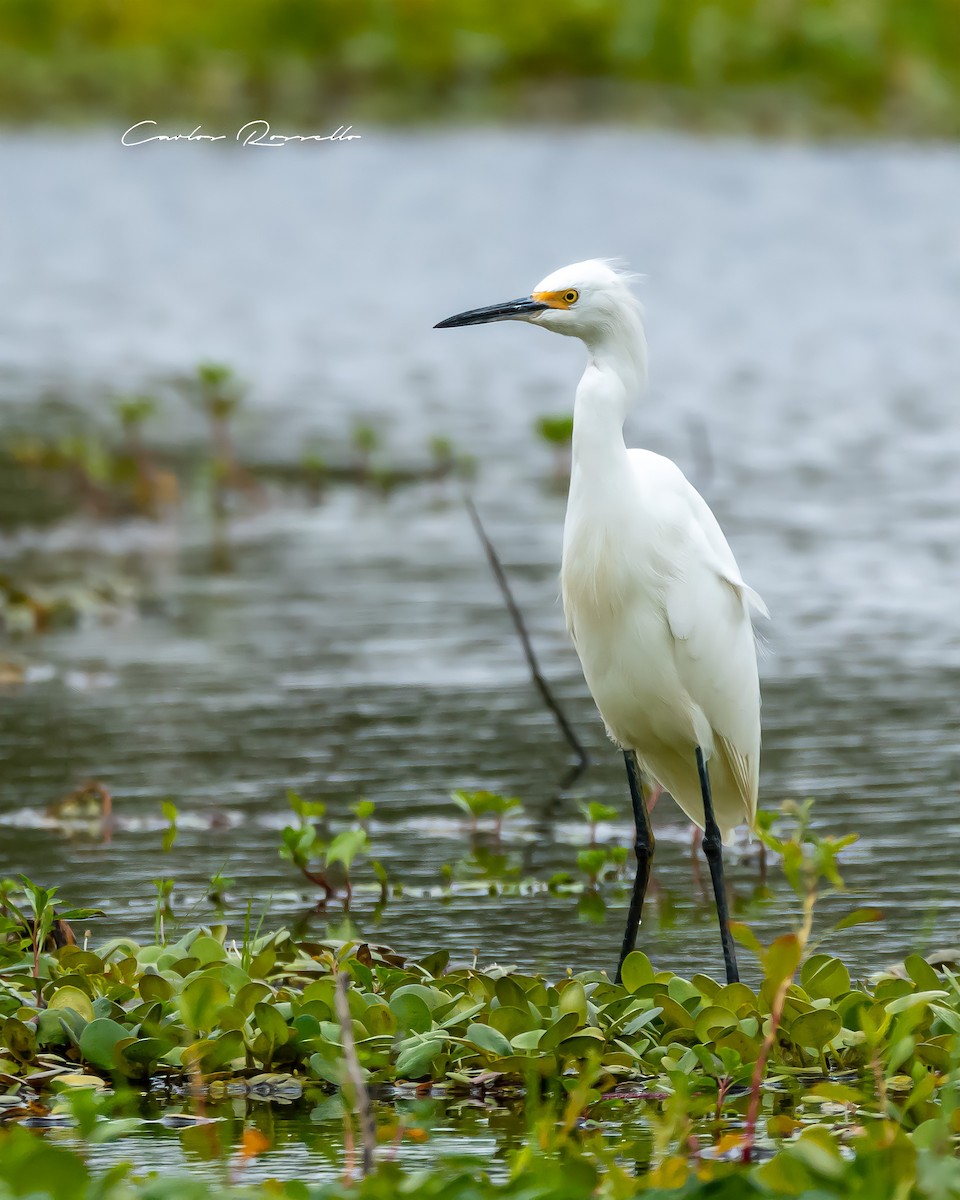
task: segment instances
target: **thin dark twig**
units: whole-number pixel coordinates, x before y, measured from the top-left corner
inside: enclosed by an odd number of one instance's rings
[[[564,778],[564,786],[568,787],[589,767],[589,757],[555,698],[542,674],[521,613],[513,595],[503,567],[495,549],[487,534],[471,497],[465,493],[464,501],[476,533],[482,544],[521,643],[532,678],[545,704],[552,714],[578,761],[574,770]]]
[[[340,1025],[343,1056],[347,1076],[357,1108],[362,1142],[362,1173],[365,1177],[373,1171],[376,1143],[376,1130],[369,1095],[357,1055],[352,1030],[352,1022],[347,997],[349,978],[345,972],[341,971],[337,974],[335,992],[335,1010]]]

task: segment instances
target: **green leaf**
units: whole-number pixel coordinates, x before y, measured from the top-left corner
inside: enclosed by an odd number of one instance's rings
[[[560,1042],[572,1035],[580,1022],[578,1013],[572,1012],[566,1012],[552,1025],[545,1029],[539,1043],[540,1050],[546,1052],[556,1049]]]
[[[283,1045],[288,1039],[290,1032],[288,1025],[281,1014],[271,1005],[261,1002],[254,1005],[254,1020],[261,1031],[271,1038],[275,1046]]]
[[[335,837],[326,850],[325,861],[328,867],[336,862],[341,862],[348,871],[358,853],[367,849],[369,844],[367,832],[362,829],[349,829],[342,832]]]
[[[78,988],[70,986],[65,986],[57,989],[49,999],[47,1007],[52,1010],[70,1008],[87,1022],[92,1022],[95,1016],[92,1002],[86,994]]]
[[[708,1005],[697,1014],[694,1026],[697,1037],[702,1042],[706,1042],[712,1039],[713,1035],[733,1028],[737,1028],[739,1024],[738,1019],[735,1014],[724,1008],[714,1005]]]
[[[432,1074],[430,1069],[434,1061],[444,1051],[444,1043],[433,1039],[428,1039],[408,1046],[399,1053],[395,1065],[395,1073],[398,1077],[415,1079]]]
[[[924,958],[917,954],[911,954],[904,960],[904,967],[910,977],[920,990],[932,991],[939,989],[943,982],[934,969]]]
[[[0,1048],[7,1050],[19,1059],[32,1059],[36,1050],[36,1037],[34,1031],[23,1022],[14,1017],[7,1017],[0,1028]]]
[[[730,920],[729,925],[730,933],[737,942],[748,949],[762,962],[764,953],[763,948],[752,928],[743,922]]]
[[[178,998],[178,1005],[183,1021],[190,1030],[196,1032],[208,1032],[216,1026],[219,1011],[229,1005],[230,999],[228,991],[222,982],[208,973],[195,978],[184,987]]]
[[[389,1001],[389,1007],[401,1029],[419,1033],[425,1033],[433,1026],[432,1012],[423,997],[413,992],[406,992],[402,994],[394,994]]]
[[[778,988],[795,973],[800,963],[803,948],[799,937],[792,933],[781,936],[770,944],[763,956],[764,973],[767,979],[774,988]]]
[[[648,957],[642,951],[634,950],[625,959],[621,968],[621,979],[623,987],[629,992],[634,993],[644,986],[654,982],[654,972]]]
[[[833,926],[833,932],[837,932],[863,924],[877,922],[883,919],[883,913],[881,909],[872,907],[866,907],[855,910],[844,917]]]
[[[922,992],[914,992],[890,1001],[886,1006],[886,1012],[891,1016],[897,1015],[918,1006],[926,1006],[935,1000],[939,1000],[949,995],[946,991],[939,989]]]
[[[466,1030],[465,1037],[479,1048],[496,1057],[506,1057],[513,1052],[509,1041],[503,1034],[487,1025],[476,1023],[472,1023]]]
[[[798,1046],[811,1047],[819,1051],[836,1037],[843,1025],[838,1012],[828,1008],[821,1008],[802,1014],[795,1018],[786,1032]]]
[[[174,989],[173,984],[162,975],[151,973],[145,973],[140,977],[137,987],[144,1002],[163,1001],[168,999],[173,995]]]
[[[587,1004],[585,991],[583,985],[577,980],[568,980],[560,991],[559,1008],[561,1013],[574,1013],[577,1017],[579,1024],[585,1024],[587,1019]]]
[[[800,983],[811,999],[828,999],[833,1001],[850,991],[850,976],[845,966],[837,959],[824,954],[818,954],[805,961],[800,971]]]
[[[80,1036],[79,1049],[82,1056],[88,1062],[105,1070],[114,1071],[115,1067],[113,1052],[117,1043],[129,1037],[129,1031],[121,1025],[109,1018],[100,1017],[87,1024]]]

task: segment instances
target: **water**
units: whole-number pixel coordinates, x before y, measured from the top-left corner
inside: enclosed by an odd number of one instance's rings
[[[813,795],[820,830],[864,835],[845,860],[850,893],[827,911],[879,904],[886,919],[835,942],[856,971],[876,969],[914,948],[958,942],[956,733],[960,708],[960,498],[957,494],[960,274],[955,198],[960,190],[960,151],[887,145],[782,146],[588,129],[399,134],[365,129],[360,143],[263,151],[180,144],[122,149],[112,134],[4,133],[1,244],[6,302],[0,329],[0,394],[5,428],[35,428],[66,402],[102,419],[111,395],[173,380],[207,358],[228,361],[251,385],[239,440],[261,456],[295,460],[313,442],[342,442],[358,417],[376,424],[395,458],[421,460],[429,437],[445,434],[479,461],[475,496],[514,585],[544,667],[595,761],[577,794],[618,805],[629,837],[623,767],[605,740],[563,629],[557,584],[563,499],[548,487],[551,460],[531,431],[538,414],[569,411],[583,353],[577,344],[512,327],[434,333],[433,322],[461,309],[523,293],[552,268],[588,255],[618,254],[644,273],[653,383],[628,425],[629,440],[675,457],[715,507],[747,579],[766,599],[762,805]],[[3,646],[34,680],[0,692],[0,875],[24,871],[105,912],[93,935],[153,932],[152,878],[176,878],[175,910],[188,922],[213,919],[204,884],[217,868],[230,877],[233,920],[252,894],[274,923],[301,920],[313,902],[276,852],[288,786],[326,801],[335,820],[361,795],[375,800],[374,851],[416,894],[467,850],[448,792],[477,786],[521,795],[527,808],[504,842],[530,874],[571,868],[586,831],[571,799],[550,810],[567,756],[530,682],[511,626],[453,485],[424,484],[381,500],[354,490],[334,491],[319,507],[292,500],[234,520],[230,571],[215,569],[208,522],[194,504],[176,529],[135,523],[105,528],[84,519],[2,535],[0,566],[35,578],[130,574],[149,601],[140,614]],[[360,895],[351,915],[358,933],[415,955],[436,948],[546,971],[614,964],[625,909],[621,899],[601,926],[577,920],[574,897],[431,898],[409,893],[373,922],[371,895]],[[691,880],[686,829],[665,801],[657,811],[659,895],[640,940],[660,966],[717,973],[721,957],[710,908]],[[112,840],[67,835],[42,817],[45,807],[89,776],[111,787],[118,823]],[[169,404],[158,425],[161,440],[183,445],[203,433],[185,407]],[[774,899],[750,914],[770,933],[787,927],[786,895],[773,872]],[[174,850],[161,853],[160,800],[173,796],[183,815]],[[730,866],[737,897],[750,900],[757,868],[748,857]]]

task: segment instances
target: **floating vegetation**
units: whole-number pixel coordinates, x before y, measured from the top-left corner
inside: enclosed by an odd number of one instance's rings
[[[0,633],[15,636],[40,633],[77,626],[87,621],[108,621],[121,619],[136,611],[139,599],[135,583],[121,575],[106,576],[101,573],[101,577],[84,581],[44,582],[16,579],[7,574],[0,574]],[[7,667],[0,675],[0,681],[9,683],[26,682],[26,675],[13,664],[0,664]]]
[[[237,502],[260,507],[268,500],[267,486],[300,491],[317,502],[326,488],[337,485],[363,486],[382,494],[397,488],[453,476],[467,478],[474,472],[474,460],[459,454],[448,438],[431,437],[423,464],[403,465],[389,462],[381,431],[369,423],[356,421],[345,437],[346,445],[333,453],[317,447],[295,464],[246,460],[238,448],[234,425],[242,412],[247,388],[227,365],[207,362],[179,381],[178,394],[202,415],[207,431],[206,445],[177,451],[150,444],[148,431],[166,406],[159,396],[138,394],[118,398],[111,405],[117,428],[104,428],[85,418],[73,417],[74,431],[52,436],[33,434],[9,435],[2,450],[11,465],[66,512],[81,512],[98,520],[138,516],[158,520],[174,515],[190,495],[205,493],[214,517],[223,517]]]
[[[794,806],[789,836],[761,835],[778,855],[797,899],[796,928],[765,945],[742,923],[733,932],[755,957],[756,986],[659,970],[639,949],[626,957],[620,985],[599,969],[536,976],[512,967],[453,961],[445,950],[415,960],[361,938],[310,940],[283,929],[265,933],[249,919],[238,933],[219,923],[166,935],[171,880],[157,880],[157,917],[153,944],[115,937],[94,945],[80,931],[91,910],[58,910],[57,893],[24,879],[0,888],[0,1126],[0,1196],[26,1194],[16,1171],[29,1170],[30,1195],[71,1195],[52,1187],[38,1154],[68,1154],[14,1128],[76,1126],[85,1137],[131,1132],[131,1120],[112,1113],[112,1093],[135,1092],[168,1098],[167,1123],[210,1125],[217,1103],[233,1098],[270,1106],[323,1105],[336,1097],[343,1126],[341,1183],[276,1183],[271,1196],[397,1195],[557,1197],[658,1195],[861,1197],[947,1198],[957,1196],[960,1123],[960,980],[949,964],[912,954],[897,968],[858,981],[814,933],[814,907],[823,893],[841,886],[837,860],[852,838],[820,838],[809,829],[809,806]],[[482,1161],[438,1160],[428,1173],[412,1175],[395,1163],[397,1139],[406,1135],[390,1107],[407,1096],[498,1104],[526,1114],[527,1135],[495,1182]],[[317,839],[295,853],[350,869],[359,851],[331,852],[343,835],[329,836],[320,807],[291,796],[299,823],[283,833],[313,831]],[[83,1170],[72,1177],[81,1197],[165,1196],[166,1180],[137,1181],[118,1172],[102,1185]],[[223,1150],[225,1189],[242,1181],[237,1166],[269,1149],[261,1134],[246,1128],[237,1148]],[[365,835],[374,812],[368,801],[356,803],[352,833]],[[880,918],[874,909],[856,909],[833,927],[842,930]],[[242,1195],[202,1183],[171,1195]],[[586,809],[589,827],[606,817],[602,809]],[[580,864],[599,883],[603,864]],[[223,889],[229,882],[218,872],[210,886]]]
[[[328,838],[320,824],[327,811],[324,803],[307,801],[292,791],[288,791],[287,796],[291,808],[300,821],[297,825],[284,827],[279,854],[294,864],[309,882],[323,889],[324,897],[321,904],[342,892],[345,909],[349,908],[353,887],[351,872],[355,860],[361,855],[369,857],[370,842],[367,826],[376,809],[373,803],[366,800],[358,802],[353,808],[356,824]],[[369,858],[369,867],[378,881],[381,907],[386,904],[388,895],[386,870],[380,862]]]
[[[349,1027],[363,1085],[378,1097],[415,1082],[418,1094],[526,1096],[537,1116],[536,1137],[515,1164],[517,1177],[568,1161],[594,1177],[588,1193],[605,1180],[611,1195],[631,1195],[642,1185],[635,1168],[649,1172],[648,1182],[674,1186],[724,1176],[735,1164],[759,1158],[759,1194],[801,1194],[790,1182],[847,1179],[851,1152],[889,1165],[892,1145],[906,1163],[954,1144],[960,1058],[960,980],[911,955],[900,972],[854,983],[840,960],[820,952],[797,964],[795,934],[762,950],[763,980],[758,989],[659,971],[638,951],[625,962],[621,987],[597,970],[547,979],[506,968],[451,964],[443,951],[416,962],[367,943],[298,942],[286,930],[233,942],[224,926],[196,928],[172,942],[144,946],[118,938],[97,946],[51,943],[54,893],[29,887],[21,908],[6,899],[0,966],[0,1122],[41,1125],[76,1119],[72,1107],[78,1089],[102,1090],[104,1084],[188,1094],[196,1105],[230,1095],[287,1104],[345,1086],[345,1028],[337,1013],[338,980],[346,984]],[[6,1135],[0,1175],[26,1144]],[[447,1163],[437,1173],[448,1181],[455,1167]]]

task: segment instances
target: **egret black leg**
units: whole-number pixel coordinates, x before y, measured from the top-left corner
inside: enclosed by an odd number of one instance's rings
[[[641,779],[635,756],[632,751],[624,751],[635,825],[635,848],[637,866],[626,927],[616,974],[616,982],[620,984],[622,964],[629,953],[634,949],[640,923],[644,898],[647,889],[655,847],[655,841],[644,799]]]
[[[722,861],[722,840],[714,813],[708,771],[699,745],[696,750],[696,758],[704,808],[705,822],[703,849],[710,869],[721,935],[727,982],[731,983],[740,980],[733,941],[730,931]]]

